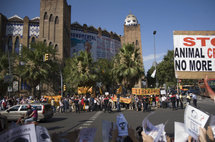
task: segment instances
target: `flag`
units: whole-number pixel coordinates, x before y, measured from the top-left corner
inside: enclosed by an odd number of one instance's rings
[[[117,94],[121,94],[122,92],[122,86],[120,86],[117,90]]]
[[[156,71],[155,69],[151,75],[152,78],[155,78],[156,72]]]
[[[101,87],[99,89],[101,96],[103,93]]]

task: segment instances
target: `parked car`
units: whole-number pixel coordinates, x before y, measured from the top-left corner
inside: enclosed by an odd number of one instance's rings
[[[11,107],[4,111],[0,112],[2,115],[6,116],[9,121],[14,120],[16,121],[17,120],[22,116],[25,115],[25,114],[27,110],[27,105],[29,104],[17,104],[19,105],[15,105]],[[37,103],[33,104],[30,104],[31,106],[35,108],[36,106],[38,113],[38,121],[43,120],[45,121],[52,118],[53,116],[53,111],[50,104],[46,103]]]

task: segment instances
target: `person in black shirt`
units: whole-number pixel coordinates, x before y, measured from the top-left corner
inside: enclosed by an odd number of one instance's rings
[[[24,120],[27,119],[29,119],[31,114],[32,114],[33,110],[30,104],[28,104],[27,107],[27,111],[25,115],[21,117],[17,120],[16,124],[24,124]]]
[[[172,110],[175,110],[176,108],[175,104],[176,102],[176,97],[174,93],[171,97],[172,106]]]
[[[79,112],[80,113],[79,101],[78,97],[76,97],[74,101],[76,109],[76,113],[78,113]]]
[[[106,112],[108,108],[109,99],[107,95],[104,99],[104,108],[105,108],[104,112]]]

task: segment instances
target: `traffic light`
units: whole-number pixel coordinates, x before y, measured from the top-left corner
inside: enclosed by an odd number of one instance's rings
[[[45,54],[44,59],[44,61],[47,61],[49,57],[49,54]]]
[[[63,86],[63,91],[66,91],[66,85]]]

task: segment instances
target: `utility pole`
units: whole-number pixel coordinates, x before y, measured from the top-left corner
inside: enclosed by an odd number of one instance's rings
[[[154,64],[156,73],[155,76],[156,84],[155,82],[156,86],[156,89],[158,87],[157,78],[157,74],[156,76],[157,72],[156,67],[157,66],[156,59],[156,54],[155,41],[156,29],[154,32],[153,30],[154,40]]]

